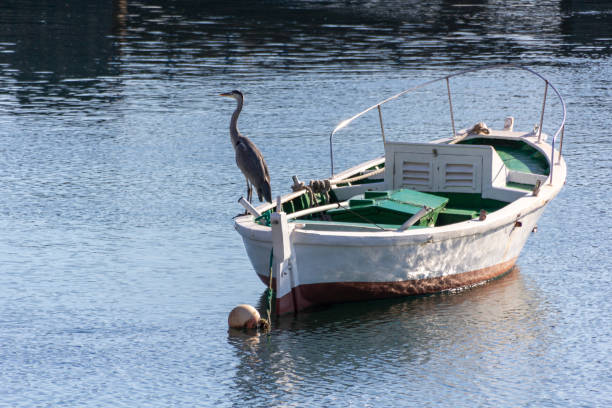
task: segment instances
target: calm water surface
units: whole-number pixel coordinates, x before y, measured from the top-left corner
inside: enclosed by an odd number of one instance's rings
[[[608,406],[612,404],[611,352],[611,174],[610,121],[612,109],[612,8],[604,1],[341,2],[337,1],[226,2],[138,1],[46,3],[8,0],[0,8],[0,406]],[[568,120],[564,149],[569,171],[566,188],[548,207],[513,271],[501,279],[463,292],[408,299],[339,305],[275,320],[271,340],[227,332],[226,314],[240,302],[263,308],[263,286],[255,275],[230,218],[241,210],[235,200],[245,193],[244,179],[235,166],[227,128],[234,103],[215,95],[238,87],[248,95],[240,126],[265,152],[275,193],[288,192],[293,173],[305,179],[329,175],[328,134],[336,123],[385,97],[440,74],[488,62],[511,61],[535,68],[550,79],[567,98]],[[490,79],[479,76],[456,83],[457,122],[464,127],[483,119],[497,127],[506,115],[515,114],[518,128],[529,129],[540,119],[526,105],[538,106],[543,90],[541,85],[514,74]],[[422,93],[395,108],[402,117],[386,121],[390,138],[421,141],[450,133],[445,94]],[[367,118],[337,140],[338,169],[383,154],[376,122]],[[551,102],[544,130],[558,119],[558,104]],[[496,79],[507,89],[505,98],[495,98]]]

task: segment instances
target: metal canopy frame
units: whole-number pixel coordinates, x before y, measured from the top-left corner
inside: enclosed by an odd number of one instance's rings
[[[505,64],[495,64],[482,66],[464,70],[425,82],[405,90],[394,95],[375,104],[351,117],[340,122],[332,131],[329,138],[330,146],[331,176],[334,177],[333,138],[336,133],[347,126],[353,121],[374,109],[378,110],[380,126],[383,143],[385,142],[385,136],[383,124],[381,106],[402,96],[440,81],[446,81],[448,96],[450,116],[453,138],[456,134],[450,85],[450,79],[456,77],[465,75],[471,73],[485,70],[506,68],[524,70],[534,75],[544,81],[545,85],[539,126],[538,131],[538,143],[540,143],[544,118],[544,114],[547,100],[548,88],[550,87],[558,97],[562,107],[562,120],[552,139],[550,179],[552,183],[553,170],[554,165],[559,164],[561,156],[561,151],[563,144],[564,130],[566,119],[566,106],[563,98],[555,87],[544,76],[529,68],[520,65],[507,63]],[[560,144],[557,162],[555,163],[554,156],[556,139],[560,134]]]

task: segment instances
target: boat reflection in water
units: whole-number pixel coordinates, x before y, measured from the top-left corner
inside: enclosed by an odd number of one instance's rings
[[[504,356],[517,354],[516,365],[532,353],[541,353],[545,350],[547,334],[542,328],[543,312],[536,292],[527,285],[517,266],[507,274],[496,280],[469,289],[426,296],[341,304],[316,309],[274,319],[272,336],[268,342],[265,335],[253,338],[242,337],[229,333],[228,342],[235,347],[239,361],[232,386],[236,395],[256,401],[261,398],[269,402],[272,395],[283,401],[283,393],[309,393],[309,384],[302,383],[308,378],[329,378],[330,393],[337,381],[349,381],[361,370],[380,370],[389,373],[393,381],[406,381],[407,385],[420,375],[421,365],[432,364],[440,365],[439,370],[428,369],[440,377],[432,380],[452,385],[474,383],[477,388],[478,377],[488,365],[496,365]],[[265,299],[263,295],[257,309],[265,312]],[[319,381],[319,387],[326,381]]]

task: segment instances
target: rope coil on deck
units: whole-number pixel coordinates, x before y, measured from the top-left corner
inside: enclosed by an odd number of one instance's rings
[[[306,185],[305,183],[300,181],[297,177],[298,176],[293,176],[294,183],[291,187],[292,191],[297,192],[302,190],[306,190],[309,195],[310,199],[310,202],[315,204],[316,206],[316,202],[313,189],[310,185]]]
[[[341,184],[347,184],[369,178],[369,177],[383,173],[386,169],[383,167],[354,177],[346,179],[330,180],[331,179],[310,180],[309,184],[307,185],[303,182],[299,180],[297,176],[292,176],[294,183],[291,187],[293,192],[297,192],[305,189],[310,196],[311,202],[314,206],[317,206],[317,202],[315,194],[324,194],[326,203],[330,203],[330,197],[329,192],[331,191],[332,187]]]
[[[325,197],[325,203],[329,203],[330,199],[329,192],[331,189],[331,183],[329,179],[324,179],[322,180],[311,180],[309,186],[313,194],[323,194]],[[312,201],[317,205],[316,204],[316,200]]]

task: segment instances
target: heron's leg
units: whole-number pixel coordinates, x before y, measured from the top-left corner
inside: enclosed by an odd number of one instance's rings
[[[252,195],[252,187],[250,183],[249,182],[248,178],[245,177],[247,185],[247,200],[250,204],[251,203]],[[247,215],[249,214],[246,208],[244,213],[241,213],[233,217],[234,218],[239,217],[237,216]]]
[[[247,187],[247,201],[251,202],[252,198],[252,188],[251,184],[250,184],[248,179],[246,179]]]

